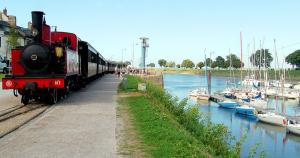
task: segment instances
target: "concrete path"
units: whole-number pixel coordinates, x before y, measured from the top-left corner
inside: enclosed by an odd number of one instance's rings
[[[51,108],[44,114],[38,118],[14,132],[1,139],[0,140],[0,157],[11,158],[9,157],[28,158],[42,158],[47,157],[74,158],[78,157],[82,158],[111,157],[117,157],[117,147],[115,130],[116,126],[116,100],[117,88],[119,81],[115,75],[107,75],[93,82],[85,88],[72,94],[65,100],[57,104]]]

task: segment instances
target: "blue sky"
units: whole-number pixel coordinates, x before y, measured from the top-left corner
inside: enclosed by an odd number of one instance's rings
[[[108,59],[121,60],[122,55],[121,50],[125,48],[124,55],[124,60],[131,60],[132,56],[133,43],[139,43],[139,37],[146,36],[150,38],[150,45],[147,59],[147,63],[152,62],[157,64],[157,60],[162,58],[180,63],[183,59],[188,58],[196,62],[203,61],[205,47],[208,54],[213,51],[212,57],[214,58],[219,55],[225,57],[228,53],[228,49],[240,56],[240,40],[239,33],[243,31],[244,59],[248,56],[248,46],[250,46],[250,53],[253,52],[254,40],[256,48],[259,48],[261,40],[263,47],[268,48],[273,52],[274,45],[272,40],[276,37],[278,51],[281,62],[284,56],[300,48],[300,37],[299,33],[300,23],[299,17],[300,13],[300,1],[276,0],[271,1],[253,0],[249,1],[219,0],[134,0],[53,0],[49,1],[43,0],[28,0],[24,1],[16,0],[0,0],[0,9],[6,7],[9,14],[17,16],[17,24],[26,28],[27,22],[31,20],[31,10],[40,10],[46,12],[46,20],[49,25],[58,26],[58,30],[72,32],[76,33],[80,38],[89,42]],[[139,62],[141,50],[140,45],[135,45],[135,63]],[[247,64],[247,60],[243,61]]]

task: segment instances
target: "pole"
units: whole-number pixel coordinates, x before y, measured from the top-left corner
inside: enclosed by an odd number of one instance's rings
[[[240,47],[241,51],[240,49],[241,53],[241,73],[240,71],[241,75],[241,81],[242,83],[242,78],[243,78],[242,74],[243,62],[243,55],[242,42],[242,32],[240,32]]]
[[[132,59],[131,64],[133,67],[134,61],[134,43],[133,41],[132,50]]]

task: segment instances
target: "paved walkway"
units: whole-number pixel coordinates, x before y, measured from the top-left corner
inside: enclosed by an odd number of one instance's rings
[[[44,114],[21,128],[0,140],[0,157],[11,158],[9,157],[30,158],[56,157],[69,158],[84,157],[88,158],[105,157],[116,157],[117,152],[116,149],[117,144],[115,131],[116,125],[116,92],[119,81],[115,75],[107,75],[93,82],[84,89],[74,93],[65,100],[59,103]]]

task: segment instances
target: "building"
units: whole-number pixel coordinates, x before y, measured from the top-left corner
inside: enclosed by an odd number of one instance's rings
[[[0,56],[6,59],[11,59],[11,47],[7,42],[9,37],[10,31],[11,28],[14,27],[16,28],[18,36],[17,42],[17,46],[23,46],[32,40],[31,30],[26,28],[24,28],[17,26],[16,19],[16,17],[7,14],[7,9],[4,9],[2,13],[0,10]]]

